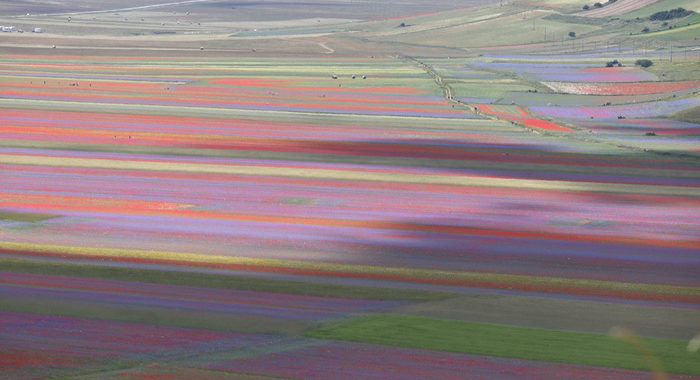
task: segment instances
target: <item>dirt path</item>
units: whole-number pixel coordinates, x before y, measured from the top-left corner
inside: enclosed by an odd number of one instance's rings
[[[433,78],[436,83],[442,90],[446,99],[450,102],[456,104],[461,104],[453,99],[453,90],[449,85],[445,83],[443,79],[438,72],[428,65],[414,58],[410,57],[406,57],[406,58],[419,66],[423,69]]]
[[[335,53],[335,50],[329,47],[323,42],[318,42],[318,45],[323,48],[326,49],[326,54],[331,54]]]

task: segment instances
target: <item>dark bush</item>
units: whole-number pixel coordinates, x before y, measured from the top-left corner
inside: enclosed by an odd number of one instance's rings
[[[653,21],[659,21],[668,20],[676,18],[685,17],[694,14],[695,12],[687,10],[683,8],[678,8],[667,11],[663,11],[657,12],[648,17]]]
[[[589,10],[590,8],[590,6],[588,5],[584,5],[583,8],[583,10]]]
[[[653,63],[651,60],[645,59],[640,59],[635,62],[635,65],[643,67],[649,67],[653,65]]]
[[[603,4],[599,2],[596,2],[594,5],[594,7],[599,8],[603,7]]]
[[[621,66],[620,62],[616,59],[615,60],[607,62],[606,65],[606,67],[610,67]]]
[[[576,33],[572,31],[573,32],[569,32],[568,35],[568,36],[573,38],[576,37]]]
[[[647,33],[651,30],[647,27],[644,27],[642,30],[642,33]]]

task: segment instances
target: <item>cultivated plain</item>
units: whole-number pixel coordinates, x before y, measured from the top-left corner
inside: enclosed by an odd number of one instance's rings
[[[700,18],[692,11],[661,20],[657,13],[678,8],[700,12],[698,0],[619,0],[597,5],[578,0],[536,1],[230,1],[103,1],[3,2],[0,8],[0,94],[0,368],[3,378],[176,379],[180,378],[579,379],[700,378],[700,262],[700,53],[697,42]]]

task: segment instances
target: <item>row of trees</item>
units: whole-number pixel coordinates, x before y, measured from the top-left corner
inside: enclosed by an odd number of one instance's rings
[[[635,65],[640,66],[645,68],[653,65],[652,61],[648,59],[639,59],[635,61]],[[606,67],[622,67],[622,63],[616,59],[606,63]]]

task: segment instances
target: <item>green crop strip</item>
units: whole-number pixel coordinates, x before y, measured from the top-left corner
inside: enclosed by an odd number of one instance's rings
[[[31,223],[38,222],[58,217],[59,215],[44,214],[34,213],[14,212],[4,211],[0,211],[0,220],[8,221],[21,222],[27,222]]]
[[[311,331],[304,335],[315,338],[343,340],[404,347],[546,361],[641,370],[649,370],[649,366],[631,345],[604,334],[540,329],[404,315],[376,315]],[[691,353],[686,350],[687,342],[667,339],[643,338],[644,343],[661,363],[664,370],[673,373],[700,375],[700,353]]]
[[[452,293],[433,291],[403,289],[381,288],[365,286],[346,285],[262,278],[221,274],[160,270],[140,268],[108,266],[92,264],[80,264],[11,258],[0,258],[0,271],[54,275],[60,275],[152,283],[197,286],[202,287],[257,291],[317,296],[383,300],[427,301],[444,299],[452,297]]]

